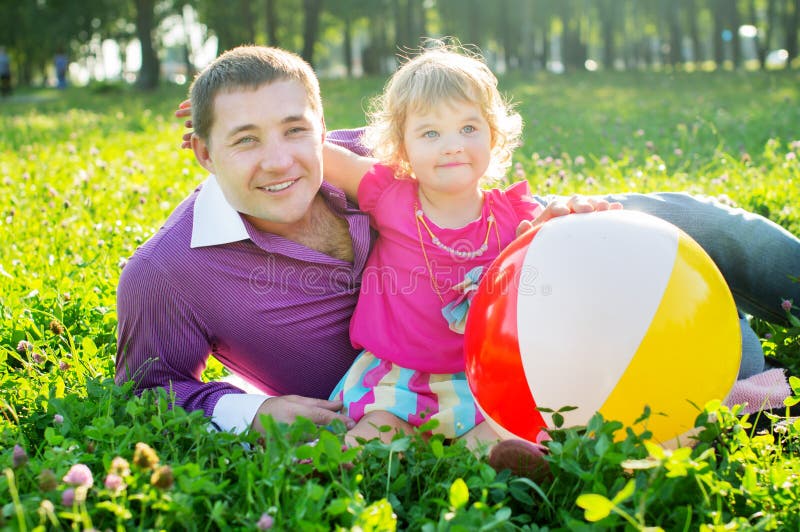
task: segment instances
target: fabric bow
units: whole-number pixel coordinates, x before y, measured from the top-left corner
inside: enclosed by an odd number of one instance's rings
[[[483,266],[478,266],[467,272],[463,281],[453,286],[452,289],[457,291],[459,295],[456,299],[442,307],[442,314],[448,322],[450,330],[460,334],[464,334],[466,319],[470,304],[478,287],[479,281],[483,273]]]

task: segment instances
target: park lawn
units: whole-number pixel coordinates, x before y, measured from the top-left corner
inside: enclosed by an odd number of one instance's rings
[[[120,270],[137,246],[153,234],[178,202],[205,176],[190,152],[178,150],[182,128],[171,112],[186,93],[186,87],[165,87],[149,95],[109,84],[97,87],[26,91],[0,103],[0,409],[0,528],[149,529],[253,529],[266,513],[280,530],[345,528],[434,530],[661,527],[665,529],[800,528],[800,427],[788,422],[775,434],[757,434],[750,423],[715,403],[699,413],[700,441],[694,448],[669,452],[645,443],[642,424],[627,430],[596,417],[586,429],[557,430],[550,445],[554,481],[540,485],[495,472],[460,446],[405,436],[388,445],[371,442],[360,456],[341,449],[337,435],[303,424],[268,427],[267,436],[210,433],[201,415],[168,408],[166,396],[137,398],[112,383],[115,342],[115,290]],[[538,194],[673,190],[707,194],[762,214],[800,235],[800,73],[731,73],[714,74],[641,73],[511,76],[500,81],[526,120],[526,136],[509,179],[527,179]],[[380,91],[383,80],[323,81],[328,128],[360,126],[370,97]],[[757,323],[767,351],[800,375],[800,329]],[[63,505],[67,472],[73,464],[86,464],[93,475],[93,486],[74,489],[71,504]],[[205,375],[212,380],[224,371],[213,361]],[[310,432],[321,440],[315,447],[301,444]]]

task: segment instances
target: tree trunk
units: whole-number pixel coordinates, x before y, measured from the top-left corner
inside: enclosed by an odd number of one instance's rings
[[[480,6],[481,4],[479,0],[469,0],[466,7],[468,19],[468,29],[467,36],[469,44],[473,44],[481,47],[481,27],[483,23],[480,16]]]
[[[346,67],[347,75],[348,79],[353,77],[353,67],[352,44],[352,24],[350,11],[344,14],[344,29],[343,44],[344,60]]]
[[[667,7],[668,12],[669,40],[669,46],[668,63],[674,67],[682,62],[682,52],[681,47],[682,39],[681,28],[679,22],[679,11],[681,7],[680,3],[676,2],[672,2]]]
[[[764,69],[766,66],[766,57],[770,48],[774,31],[774,27],[776,23],[776,0],[768,0],[765,27],[766,27],[763,42],[760,42],[761,45],[758,50],[759,57],[759,61]]]
[[[696,0],[687,0],[686,7],[686,11],[689,33],[689,37],[692,45],[693,61],[697,65],[702,62],[702,52],[700,42],[699,31],[697,21],[698,16]]]
[[[736,0],[727,0],[728,20],[731,26],[732,38],[731,44],[732,46],[732,54],[734,69],[740,69],[742,62],[741,55],[741,39],[739,33],[739,28],[741,25],[741,20],[739,12],[738,5]]]
[[[522,70],[527,72],[534,69],[534,63],[535,45],[533,4],[531,0],[524,0],[521,16],[520,61]]]
[[[511,69],[514,43],[519,41],[514,37],[509,18],[509,14],[510,8],[508,0],[499,0],[498,3],[499,14],[497,19],[498,23],[497,31],[503,50],[503,58],[506,70]]]
[[[757,28],[756,34],[754,37],[754,45],[760,70],[764,70],[764,63],[762,54],[763,42],[760,36],[761,32],[759,27],[755,0],[748,0],[748,15],[750,20],[750,24]]]
[[[417,40],[418,42],[423,38],[427,36],[426,9],[423,0],[415,0],[415,2],[417,13],[417,18],[418,22],[417,29]]]
[[[183,50],[183,59],[186,72],[186,80],[193,80],[195,72],[194,70],[194,66],[191,59],[192,56],[191,43],[189,35],[189,30],[185,14],[185,12],[182,12],[181,16],[183,27],[184,37]]]
[[[319,17],[322,4],[322,0],[303,0],[304,10],[304,36],[302,56],[307,62],[313,66],[313,54],[318,35]]]
[[[278,34],[278,19],[275,5],[277,0],[265,0],[266,26],[268,45],[275,47],[279,46]]]
[[[600,14],[601,31],[603,43],[603,64],[605,69],[612,70],[614,65],[615,54],[614,47],[615,15],[611,3],[606,0],[599,5],[600,9]]]
[[[713,38],[714,58],[717,69],[722,68],[724,61],[724,43],[722,37],[722,33],[724,29],[724,11],[722,3],[723,0],[715,0],[712,5],[713,25]]]
[[[238,32],[240,38],[236,45],[249,44],[255,44],[255,17],[254,17],[251,9],[250,0],[239,0],[239,17],[240,31]]]
[[[786,28],[785,32],[786,38],[785,48],[788,53],[786,68],[789,69],[793,60],[798,56],[798,25],[800,22],[800,0],[794,0],[793,5],[793,10],[791,14],[787,13],[786,20]]]
[[[160,66],[158,56],[153,44],[152,35],[155,25],[155,19],[154,8],[155,0],[136,0],[136,31],[141,47],[141,67],[137,81],[137,86],[142,89],[149,90],[155,89],[159,84]]]

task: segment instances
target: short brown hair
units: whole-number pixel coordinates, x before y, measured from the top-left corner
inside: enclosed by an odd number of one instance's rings
[[[323,112],[318,80],[311,66],[299,56],[291,52],[277,48],[247,45],[234,48],[223,53],[212,62],[196,76],[189,90],[192,108],[192,120],[195,134],[204,140],[208,140],[214,117],[214,100],[217,94],[243,88],[255,89],[278,80],[294,80],[300,82],[305,88],[309,104],[321,117]]]
[[[403,64],[391,77],[381,95],[372,101],[364,142],[383,163],[395,167],[400,174],[410,174],[411,170],[403,146],[404,130],[408,112],[425,112],[444,102],[453,100],[469,102],[479,107],[491,129],[491,162],[486,174],[487,178],[501,178],[511,163],[514,149],[519,146],[522,129],[522,118],[503,97],[498,89],[498,81],[479,54],[458,44],[451,44],[435,41],[432,46]]]

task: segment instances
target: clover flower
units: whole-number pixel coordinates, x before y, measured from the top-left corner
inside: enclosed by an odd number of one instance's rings
[[[93,477],[90,469],[86,465],[78,463],[72,466],[66,475],[61,479],[66,483],[74,486],[85,487],[87,488],[93,486]]]
[[[38,476],[39,487],[41,491],[50,491],[54,490],[58,486],[58,482],[54,472],[50,469],[43,469]]]
[[[784,311],[788,312],[792,309],[793,305],[793,300],[787,299],[783,299],[781,302],[781,307]]]
[[[130,475],[130,466],[127,460],[121,457],[117,456],[112,461],[110,465],[110,472],[121,477],[124,477]]]
[[[159,458],[154,449],[145,443],[141,442],[138,442],[135,447],[133,462],[139,467],[145,469],[153,469],[159,462]]]
[[[64,325],[54,318],[49,324],[49,328],[52,333],[56,335],[60,335],[64,333],[65,329]]]
[[[157,468],[153,473],[150,480],[152,485],[161,489],[168,489],[173,486],[174,480],[173,473],[171,467],[166,465]]]
[[[18,353],[23,354],[27,353],[33,349],[33,344],[30,342],[26,340],[21,340],[17,345],[16,349]]]
[[[15,444],[12,454],[12,460],[13,468],[16,469],[22,467],[28,463],[29,459],[25,449],[18,444]]]
[[[272,528],[274,524],[274,518],[267,513],[263,513],[257,523],[256,522],[256,527],[260,530],[267,530]]]
[[[118,475],[113,473],[109,473],[106,477],[104,481],[104,486],[110,491],[116,494],[120,492],[125,489],[126,485],[123,479]]]
[[[53,417],[53,422],[56,424],[62,424],[64,421],[64,417],[60,414],[55,414]]]
[[[61,495],[61,499],[62,505],[66,507],[70,507],[73,505],[75,498],[75,492],[74,488],[68,488],[63,491]]]

